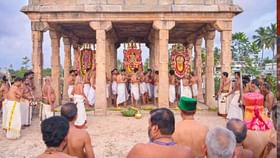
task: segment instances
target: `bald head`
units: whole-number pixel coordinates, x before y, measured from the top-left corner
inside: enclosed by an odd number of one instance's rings
[[[228,128],[231,132],[232,131],[236,138],[237,143],[241,143],[245,140],[247,133],[247,129],[246,124],[242,121],[238,119],[232,119],[230,120],[229,120],[226,126],[227,126],[227,130]]]
[[[77,115],[77,108],[76,104],[72,103],[67,103],[63,105],[62,104],[61,111],[61,116],[65,117],[69,122],[74,121]]]

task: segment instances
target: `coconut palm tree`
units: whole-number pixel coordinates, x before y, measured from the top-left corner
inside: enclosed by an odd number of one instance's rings
[[[266,47],[267,49],[271,49],[273,53],[273,60],[274,62],[275,56],[276,40],[277,39],[276,30],[276,24],[272,24],[268,27],[266,27],[267,34],[266,41]],[[273,69],[273,63],[272,64],[272,71]]]
[[[261,27],[256,30],[254,31],[258,34],[254,35],[253,36],[254,41],[258,47],[262,50],[262,59],[263,61],[264,50],[266,47],[266,42],[267,44],[266,40],[267,36],[267,32],[265,27]]]
[[[250,44],[249,40],[247,36],[244,32],[236,32],[238,33],[234,33],[232,37],[233,42],[232,49],[234,53],[238,53],[239,55],[237,56],[239,56],[238,60],[240,60],[240,57],[248,56],[249,54],[248,48]]]

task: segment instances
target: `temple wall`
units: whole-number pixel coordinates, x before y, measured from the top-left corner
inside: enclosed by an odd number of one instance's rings
[[[92,4],[97,5],[95,4],[112,5],[202,5],[221,4],[232,4],[232,0],[29,0],[29,5],[57,5],[61,4],[65,5],[70,4],[68,5],[79,4]]]

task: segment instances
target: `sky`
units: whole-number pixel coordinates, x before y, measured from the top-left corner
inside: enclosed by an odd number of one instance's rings
[[[0,17],[1,21],[0,28],[0,67],[4,68],[8,67],[12,64],[13,68],[17,69],[20,68],[23,56],[27,56],[31,60],[32,49],[31,30],[29,18],[24,14],[19,11],[23,6],[27,4],[27,0],[0,0]],[[234,0],[234,3],[242,7],[242,9],[245,11],[233,18],[233,32],[245,32],[250,38],[254,35],[254,31],[261,26],[268,26],[272,23],[276,23],[276,0]],[[50,61],[50,41],[48,33],[44,33],[43,49],[44,57],[44,68],[50,67],[51,62]],[[148,57],[148,49],[142,44],[143,60]],[[215,45],[219,47],[220,46],[219,39],[219,34],[217,34],[215,40]],[[118,50],[118,58],[122,60],[122,46]],[[267,50],[264,57],[272,57],[272,52]],[[63,64],[63,46],[60,50],[61,56],[61,64]]]

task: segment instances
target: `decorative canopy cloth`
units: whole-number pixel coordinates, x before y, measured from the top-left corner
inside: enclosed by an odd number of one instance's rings
[[[80,73],[81,75],[85,75],[87,69],[92,70],[90,71],[95,71],[96,67],[96,52],[92,44],[84,44],[79,53],[78,57],[78,61],[77,68],[76,68]]]
[[[140,48],[140,44],[139,43],[139,48],[137,48],[137,44],[133,41],[131,41],[127,44],[127,48],[125,48],[123,52],[124,54],[124,60],[123,64],[124,68],[128,74],[131,74],[136,67],[138,70],[142,70],[143,69],[142,58],[141,53],[142,53]]]
[[[191,69],[190,54],[184,46],[180,44],[177,44],[172,46],[171,57],[171,67],[175,72],[176,76],[180,78],[183,78],[186,73],[190,74]]]

